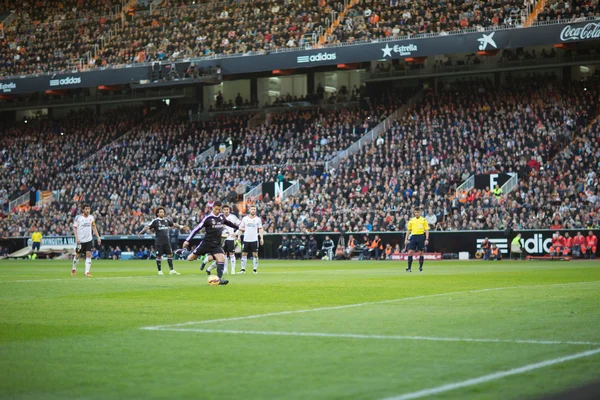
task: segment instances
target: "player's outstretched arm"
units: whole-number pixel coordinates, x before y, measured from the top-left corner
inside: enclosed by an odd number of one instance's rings
[[[136,235],[140,236],[143,235],[145,232],[149,230],[149,225],[145,225],[143,229]]]
[[[240,229],[241,229],[241,225],[236,224],[224,218],[223,223],[226,225],[237,230]]]

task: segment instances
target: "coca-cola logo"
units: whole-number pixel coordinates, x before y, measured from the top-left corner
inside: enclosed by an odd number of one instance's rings
[[[573,27],[570,25],[565,26],[561,32],[560,37],[561,41],[580,40],[595,39],[600,38],[600,24],[596,23],[589,23],[582,27]]]

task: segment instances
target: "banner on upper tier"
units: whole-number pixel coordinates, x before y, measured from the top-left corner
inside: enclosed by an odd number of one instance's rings
[[[7,94],[119,84],[138,83],[142,80],[152,80],[152,69],[176,66],[177,71],[182,71],[193,62],[199,71],[215,67],[220,68],[223,75],[250,73],[286,69],[308,68],[340,64],[413,57],[422,57],[446,54],[469,53],[480,51],[490,51],[596,40],[600,38],[600,20],[590,20],[582,22],[500,30],[496,30],[439,36],[380,41],[361,44],[293,51],[271,52],[264,54],[249,54],[230,57],[198,58],[174,63],[170,61],[141,66],[135,64],[113,69],[100,69],[92,71],[50,75],[16,77],[0,79],[0,94]]]

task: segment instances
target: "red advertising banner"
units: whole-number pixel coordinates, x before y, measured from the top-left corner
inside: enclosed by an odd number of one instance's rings
[[[424,260],[442,260],[442,253],[424,253]],[[408,253],[394,253],[390,256],[392,260],[407,260],[408,258]],[[419,254],[416,252],[413,256],[415,260],[418,260]]]

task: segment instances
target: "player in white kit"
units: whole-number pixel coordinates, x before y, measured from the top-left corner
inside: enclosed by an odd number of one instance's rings
[[[94,216],[90,215],[91,209],[90,205],[84,203],[82,209],[82,214],[76,216],[73,227],[77,246],[75,255],[73,259],[72,270],[71,276],[76,276],[76,269],[80,256],[84,253],[86,258],[85,263],[85,276],[92,277],[91,272],[93,241],[92,231],[96,235],[98,244],[99,246],[101,243],[101,239],[96,226]]]
[[[247,260],[247,254],[252,252],[253,262],[253,271],[256,275],[258,266],[258,253],[259,243],[261,246],[265,243],[263,238],[264,232],[261,218],[256,215],[256,206],[251,206],[249,210],[250,214],[243,217],[239,227],[239,231],[244,233],[241,265],[241,269],[240,273],[245,273],[245,269]]]

